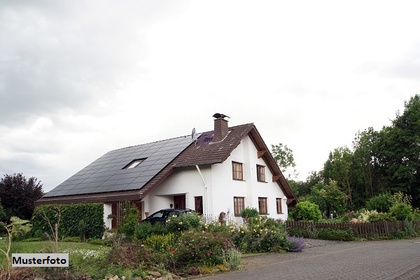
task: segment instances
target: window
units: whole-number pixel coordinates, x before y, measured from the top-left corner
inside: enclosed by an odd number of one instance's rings
[[[233,179],[236,180],[243,180],[243,164],[241,163],[236,162],[232,162]]]
[[[259,165],[257,165],[257,181],[260,182],[266,182],[265,177],[265,166]]]
[[[260,197],[258,198],[259,214],[265,215],[268,214],[267,209],[267,198],[265,197]]]
[[[236,216],[240,216],[242,211],[245,207],[245,201],[244,197],[234,197],[234,215]]]
[[[141,159],[135,159],[133,160],[128,164],[124,167],[122,168],[125,169],[131,169],[136,167],[146,159],[147,158],[143,158]]]
[[[282,199],[280,198],[276,198],[276,204],[277,214],[281,214],[283,213],[282,210]]]

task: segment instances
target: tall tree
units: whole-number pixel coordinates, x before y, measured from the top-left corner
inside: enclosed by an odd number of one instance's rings
[[[385,191],[386,185],[380,166],[379,160],[380,154],[379,146],[380,144],[380,132],[375,131],[371,126],[369,128],[357,134],[353,142],[354,167],[355,169],[357,190],[361,199],[365,200]]]
[[[277,145],[272,145],[272,153],[274,158],[279,166],[281,170],[284,174],[287,174],[288,179],[292,179],[292,177],[296,178],[297,177],[296,166],[294,159],[293,152],[287,145],[282,145],[284,144],[280,143]]]
[[[381,131],[381,143],[380,150],[382,154],[379,159],[381,167],[384,168],[390,188],[393,192],[400,191],[409,194],[413,197],[413,206],[420,206],[420,95],[416,95],[409,100],[405,102],[404,110],[402,114],[398,113],[392,123],[392,127],[384,127]]]
[[[31,219],[35,204],[34,206],[35,201],[42,197],[43,194],[42,185],[36,177],[32,177],[27,180],[21,173],[10,175],[6,174],[0,181],[0,200],[6,214],[6,219],[9,220],[11,216],[16,216],[22,219],[28,220]]]
[[[352,187],[353,165],[353,154],[351,150],[347,147],[340,147],[331,152],[328,159],[324,165],[324,169],[323,173],[325,182],[329,182],[331,180],[336,181],[340,189],[346,194],[347,200],[351,205],[353,203],[352,198]]]

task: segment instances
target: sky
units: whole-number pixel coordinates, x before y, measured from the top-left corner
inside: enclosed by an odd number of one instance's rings
[[[0,1],[0,175],[18,173],[39,179],[47,192],[110,150],[190,134],[194,127],[198,133],[213,130],[213,114],[219,112],[229,116],[229,126],[254,123],[268,147],[282,142],[293,151],[299,180],[305,180],[310,172],[321,170],[331,150],[344,146],[351,147],[355,134],[369,127],[379,130],[384,126],[388,126],[409,99],[420,92],[420,1],[176,1],[103,1],[24,1]]]

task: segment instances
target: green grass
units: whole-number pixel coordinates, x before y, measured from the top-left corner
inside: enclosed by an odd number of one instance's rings
[[[55,243],[50,241],[33,241],[29,242],[21,241],[16,242],[12,242],[11,250],[10,255],[13,253],[44,253],[55,252]],[[69,252],[70,262],[72,259],[72,255],[74,255],[92,252],[109,250],[109,248],[102,245],[99,245],[81,242],[59,242],[59,249],[60,253],[65,252]],[[7,239],[3,238],[0,242],[0,248],[6,251],[7,249]],[[3,253],[1,251],[0,256],[0,266],[5,263],[6,259]]]

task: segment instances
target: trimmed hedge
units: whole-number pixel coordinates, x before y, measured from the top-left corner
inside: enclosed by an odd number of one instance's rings
[[[104,211],[103,204],[97,203],[91,203],[87,204],[75,204],[53,205],[41,205],[36,207],[33,213],[32,220],[32,235],[35,237],[40,237],[44,233],[52,234],[50,226],[43,216],[45,215],[53,227],[58,220],[59,212],[61,216],[59,227],[59,237],[62,238],[70,236],[78,236],[88,238],[102,238],[104,231],[104,223],[103,219]],[[80,227],[81,223],[87,225],[86,227]]]

